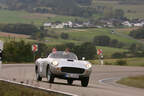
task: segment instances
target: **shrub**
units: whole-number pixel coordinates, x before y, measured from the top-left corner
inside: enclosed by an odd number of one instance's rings
[[[112,63],[111,62],[107,62],[107,61],[103,64],[108,65],[112,65]]]
[[[68,39],[69,37],[70,36],[66,33],[61,33],[61,35],[60,35],[62,39]]]
[[[125,60],[117,60],[116,63],[116,65],[118,65],[122,66],[127,65],[127,61]]]
[[[126,56],[124,55],[126,54],[117,52],[113,54],[112,53],[112,58],[124,58]]]

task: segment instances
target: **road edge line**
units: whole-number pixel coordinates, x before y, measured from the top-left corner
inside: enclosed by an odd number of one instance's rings
[[[78,95],[66,92],[58,91],[57,90],[47,89],[42,87],[38,87],[28,84],[22,83],[24,84],[14,81],[2,79],[0,77],[0,81],[3,81],[15,84],[25,86],[30,88],[37,89],[45,91],[49,91],[60,94],[71,96],[78,96]]]

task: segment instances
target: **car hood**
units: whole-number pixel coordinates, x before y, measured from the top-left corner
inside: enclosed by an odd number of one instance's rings
[[[76,60],[62,59],[53,59],[53,61],[57,61],[59,63],[58,67],[71,67],[82,68],[87,69],[86,66],[86,64],[90,64],[88,61]]]

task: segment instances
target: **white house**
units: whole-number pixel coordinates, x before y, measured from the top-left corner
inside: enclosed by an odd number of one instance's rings
[[[51,28],[64,28],[64,25],[62,24],[55,24],[51,25]]]
[[[52,23],[44,23],[43,26],[46,27],[51,27]]]
[[[144,23],[137,23],[133,24],[135,27],[143,27],[144,25]]]
[[[132,27],[132,24],[128,21],[124,21],[122,24],[125,26]]]
[[[69,27],[73,27],[73,24],[70,20],[68,23]]]

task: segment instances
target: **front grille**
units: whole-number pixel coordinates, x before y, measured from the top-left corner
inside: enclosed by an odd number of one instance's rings
[[[68,67],[62,67],[61,70],[62,72],[71,73],[80,74],[84,73],[85,70],[81,68]]]

